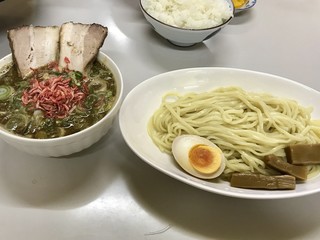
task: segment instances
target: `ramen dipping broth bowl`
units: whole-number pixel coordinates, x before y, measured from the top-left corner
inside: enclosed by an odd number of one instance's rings
[[[68,155],[78,152],[89,147],[104,136],[112,126],[113,122],[119,111],[123,92],[123,81],[121,72],[113,60],[103,53],[99,51],[98,57],[98,61],[107,67],[112,72],[114,79],[116,88],[115,99],[112,106],[106,115],[96,123],[78,132],[68,135],[54,138],[42,139],[29,138],[14,134],[3,127],[0,127],[0,138],[12,146],[22,151],[35,155],[47,157],[56,157]],[[12,55],[10,54],[0,60],[0,69],[9,64],[12,63]]]
[[[145,18],[152,26],[157,33],[170,42],[175,45],[183,47],[187,47],[204,41],[212,37],[230,22],[233,17],[234,11],[234,6],[231,0],[187,0],[180,3],[176,0],[161,0],[157,1],[151,0],[140,0],[140,7]]]

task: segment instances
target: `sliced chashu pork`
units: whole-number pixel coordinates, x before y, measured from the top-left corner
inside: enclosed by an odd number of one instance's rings
[[[75,71],[85,72],[87,67],[96,57],[100,48],[103,44],[106,37],[108,33],[108,28],[98,24],[85,24],[69,22],[62,24],[60,32],[60,51],[59,66],[64,68],[67,67],[71,70],[77,70]]]
[[[56,26],[45,27],[37,26],[31,26],[25,26],[9,30],[7,35],[9,40],[12,53],[13,59],[22,78],[25,78],[31,74],[33,69],[45,66],[50,63],[58,60],[59,52],[59,33],[60,27]]]

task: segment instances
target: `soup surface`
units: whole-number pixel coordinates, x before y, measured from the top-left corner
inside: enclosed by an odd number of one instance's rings
[[[92,67],[85,76],[80,72],[65,69],[59,72],[56,63],[42,69],[34,70],[34,76],[24,80],[20,78],[14,65],[13,64],[5,66],[0,72],[0,125],[7,130],[21,136],[32,138],[54,138],[69,135],[80,131],[92,125],[97,122],[105,116],[113,106],[116,95],[116,86],[113,74],[109,69],[97,61],[95,61]]]

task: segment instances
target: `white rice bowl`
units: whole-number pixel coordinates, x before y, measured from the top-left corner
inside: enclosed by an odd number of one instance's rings
[[[227,1],[223,0],[145,0],[143,5],[148,14],[149,14],[156,19],[166,24],[176,27],[187,29],[202,29],[211,28],[222,24],[233,16],[233,12],[229,5]]]

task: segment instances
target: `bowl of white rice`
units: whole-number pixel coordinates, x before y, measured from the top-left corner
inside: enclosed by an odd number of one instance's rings
[[[140,7],[145,18],[152,26],[156,32],[174,45],[186,47],[202,42],[212,37],[230,22],[234,15],[234,6],[231,0],[140,0]]]

